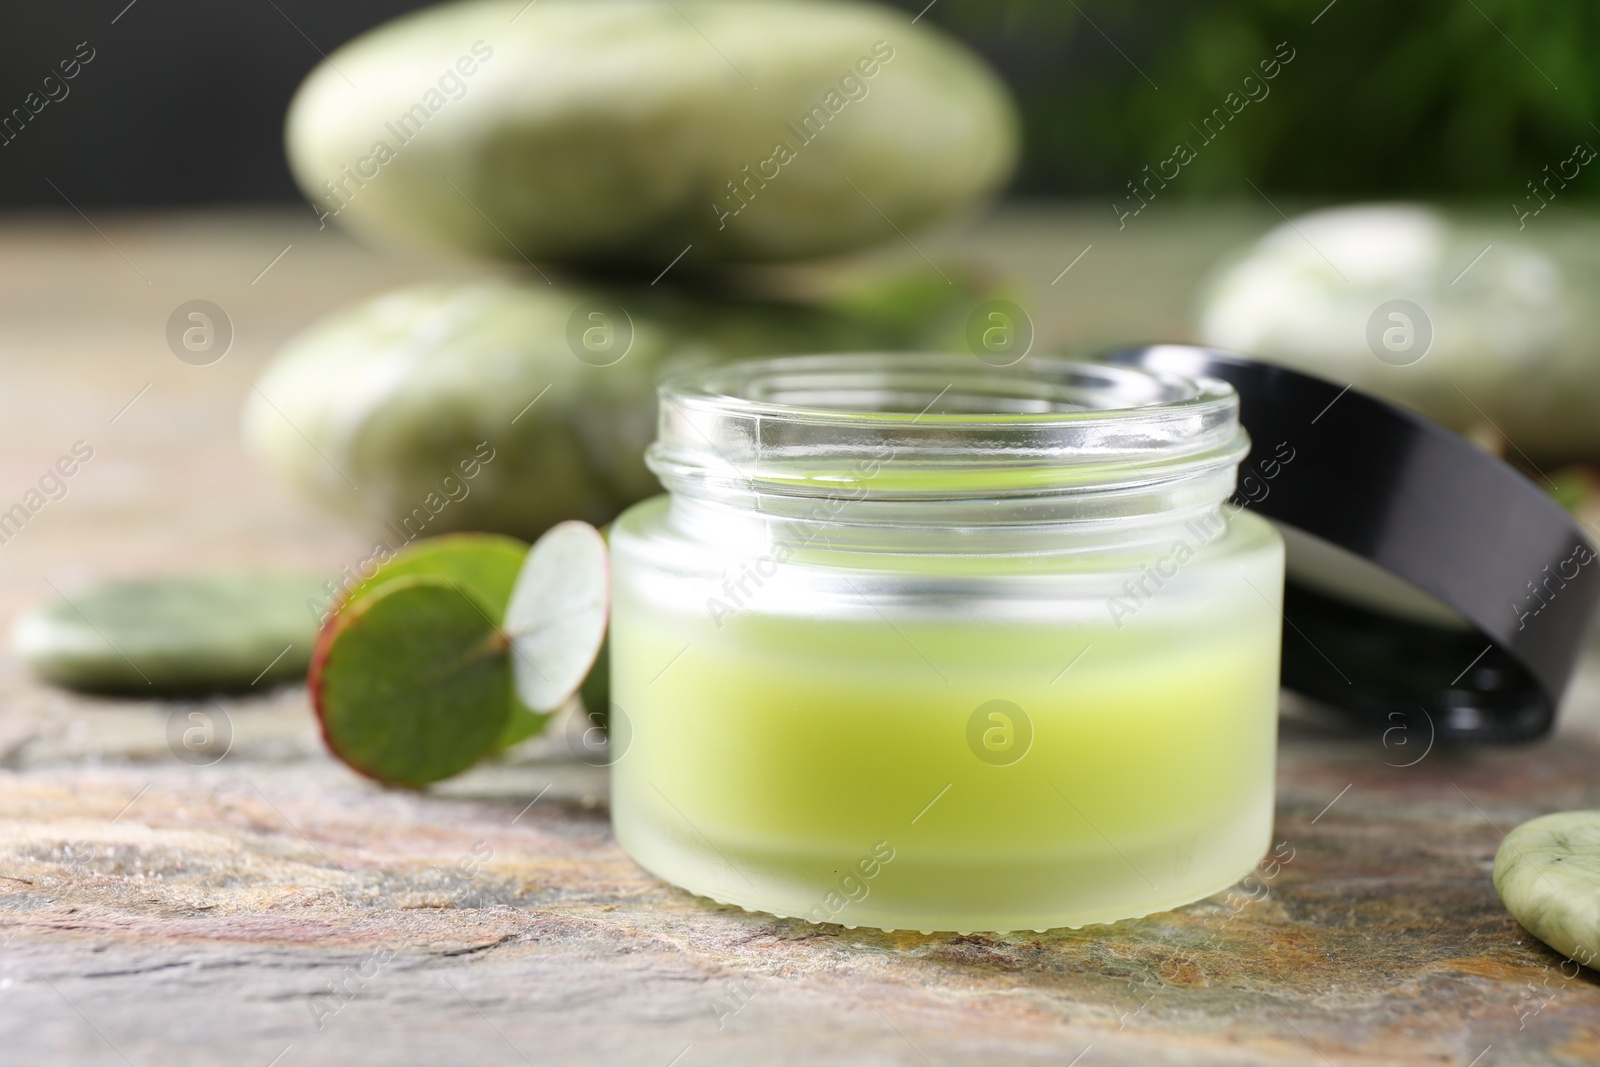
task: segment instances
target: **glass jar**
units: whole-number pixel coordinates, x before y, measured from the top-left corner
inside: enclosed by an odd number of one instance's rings
[[[1269,844],[1273,814],[1283,548],[1270,524],[1227,503],[1248,446],[1231,386],[1126,368],[1039,360],[997,369],[964,355],[865,354],[774,358],[700,371],[662,385],[658,437],[647,459],[669,492],[631,508],[613,526],[612,814],[618,841],[644,868],[694,893],[756,911],[888,930],[1007,931],[1104,923],[1174,907],[1220,891],[1250,871]]]

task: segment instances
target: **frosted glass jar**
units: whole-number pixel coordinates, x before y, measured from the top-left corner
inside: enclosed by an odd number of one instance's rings
[[[1248,873],[1268,846],[1272,823],[1284,550],[1269,524],[1226,503],[1247,448],[1232,387],[1125,368],[1035,360],[1000,370],[968,356],[859,354],[762,360],[698,372],[662,386],[659,433],[648,460],[669,492],[628,510],[613,526],[613,821],[620,844],[646,869],[699,895],[772,914],[894,930],[1039,930],[1137,917],[1214,894]]]

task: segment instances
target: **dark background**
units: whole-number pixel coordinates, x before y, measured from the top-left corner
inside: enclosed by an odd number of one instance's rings
[[[1285,40],[1296,57],[1269,86],[1280,105],[1246,109],[1174,186],[1174,196],[1249,196],[1246,178],[1269,190],[1328,197],[1407,195],[1508,197],[1586,140],[1600,147],[1600,3],[1585,0],[1529,3],[1524,0],[1238,0],[1202,4],[1169,0],[936,0],[923,19],[946,27],[988,57],[1016,92],[1025,117],[1027,155],[1013,191],[1030,196],[1115,196],[1127,179],[1170,155],[1174,144]],[[0,18],[0,116],[9,112],[85,40],[96,57],[16,140],[0,148],[0,205],[60,204],[62,193],[80,204],[169,204],[289,200],[297,197],[281,154],[282,115],[297,83],[325,53],[379,21],[425,4],[401,0],[134,0],[10,6]],[[1586,172],[1567,195],[1584,196],[1597,186]],[[898,4],[920,12],[926,0]]]

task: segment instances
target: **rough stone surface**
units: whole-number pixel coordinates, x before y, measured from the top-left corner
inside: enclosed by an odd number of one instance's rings
[[[1147,920],[1045,935],[990,937],[890,935],[772,919],[704,902],[653,880],[627,860],[608,833],[604,774],[570,757],[562,730],[427,793],[387,790],[359,779],[323,754],[302,694],[292,689],[214,704],[125,702],[77,697],[37,686],[13,660],[0,660],[0,1040],[7,1062],[109,1064],[594,1063],[689,1067],[713,1063],[1106,1064],[1580,1064],[1600,1059],[1600,981],[1530,937],[1497,901],[1490,868],[1503,831],[1546,811],[1600,807],[1600,663],[1590,658],[1552,742],[1458,753],[1408,737],[1406,747],[1335,733],[1301,707],[1286,708],[1276,838],[1287,861],[1263,873],[1266,892],[1228,894]],[[304,216],[95,219],[150,284],[74,214],[52,223],[8,224],[0,241],[0,494],[15,498],[75,439],[92,436],[97,457],[0,552],[0,623],[59,585],[165,567],[260,562],[338,569],[371,547],[298,507],[239,454],[235,417],[253,375],[278,339],[335,303],[411,280],[406,267],[365,255]],[[1031,284],[1042,341],[1139,333],[1181,336],[1190,283],[1210,256],[1277,218],[1172,217],[1161,233],[1115,235],[1099,213],[1008,218],[922,247],[987,257]],[[203,294],[226,308],[239,329],[235,352],[210,368],[185,365],[165,350],[161,326],[172,307]],[[199,711],[231,724],[232,748],[213,766],[187,766],[168,750],[167,720]],[[1054,288],[1048,283],[1089,242],[1095,249]],[[250,279],[289,243],[294,248],[252,288]]]

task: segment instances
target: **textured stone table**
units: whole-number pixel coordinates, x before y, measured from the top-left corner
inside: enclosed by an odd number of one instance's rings
[[[6,658],[0,661],[0,1040],[5,1062],[106,1064],[599,1063],[662,1067],[720,1063],[1436,1064],[1591,1063],[1600,1059],[1598,982],[1529,938],[1498,904],[1488,874],[1503,829],[1541,812],[1600,804],[1600,661],[1587,665],[1555,740],[1518,749],[1461,752],[1340,735],[1294,705],[1285,713],[1274,865],[1262,885],[1138,922],[1038,936],[898,936],[782,921],[711,905],[652,880],[627,859],[608,833],[605,773],[572,759],[559,732],[428,794],[380,790],[325,757],[299,691],[217,703],[157,704],[82,699],[39,687]],[[358,536],[306,510],[249,465],[237,445],[236,412],[267,355],[289,332],[337,304],[413,278],[460,275],[474,268],[393,261],[357,248],[298,213],[103,218],[93,213],[0,223],[0,508],[10,506],[74,440],[90,442],[95,459],[0,552],[0,619],[95,576],[264,559],[333,569],[362,555]],[[1276,216],[1175,211],[1158,226],[1120,234],[1102,215],[1011,215],[917,242],[926,253],[983,258],[1032,293],[1042,343],[1084,348],[1123,336],[1182,336],[1192,283],[1212,257]],[[202,368],[175,360],[163,339],[167,314],[194,297],[221,304],[238,334],[226,359]],[[197,712],[232,726],[232,750],[212,767],[190,767],[171,756],[167,726]],[[1053,287],[1049,282],[1089,244],[1095,247]],[[883,257],[919,264],[904,247]]]

